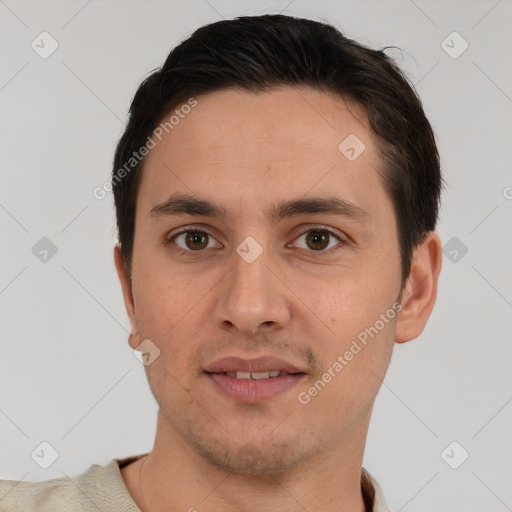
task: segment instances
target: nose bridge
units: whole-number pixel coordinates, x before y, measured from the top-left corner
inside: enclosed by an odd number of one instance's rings
[[[286,298],[278,281],[271,270],[275,265],[268,243],[262,240],[258,241],[252,237],[246,237],[238,246],[232,256],[232,270],[227,275],[219,300],[217,318],[220,322],[232,324],[242,331],[253,332],[261,325],[270,322],[281,324],[285,323],[289,317],[286,304]]]

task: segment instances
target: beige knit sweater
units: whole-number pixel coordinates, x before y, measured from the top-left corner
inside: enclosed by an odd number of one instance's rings
[[[140,512],[128,491],[119,469],[147,454],[143,453],[120,459],[113,459],[105,466],[94,464],[90,466],[88,470],[72,479],[65,477],[39,482],[20,482],[13,480],[0,480],[0,512],[100,512]],[[375,496],[373,512],[390,512],[385,502],[380,485],[367,473],[375,490]]]

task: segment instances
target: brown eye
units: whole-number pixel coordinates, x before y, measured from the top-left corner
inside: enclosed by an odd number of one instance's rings
[[[299,240],[304,237],[304,242],[298,245],[299,248],[307,250],[310,252],[315,252],[328,253],[333,252],[341,248],[345,245],[345,241],[338,235],[329,229],[323,228],[315,228],[304,232],[297,238]],[[330,248],[335,247],[331,252]],[[340,246],[335,248],[336,245]],[[337,242],[337,244],[332,242]]]
[[[214,238],[206,232],[204,231],[189,229],[176,234],[167,241],[167,244],[175,243],[183,252],[191,253],[192,252],[199,252],[205,249],[217,246]]]
[[[188,248],[195,249],[202,249],[206,248],[208,244],[207,239],[208,235],[198,232],[187,232],[185,238],[185,243]]]
[[[329,244],[330,234],[326,232],[322,231],[311,231],[307,233],[306,240],[307,244],[314,250],[322,250],[326,248]]]

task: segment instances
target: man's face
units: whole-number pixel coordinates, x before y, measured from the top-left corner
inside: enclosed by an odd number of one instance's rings
[[[389,362],[393,346],[396,312],[391,309],[400,293],[400,256],[394,210],[376,171],[380,166],[374,138],[368,129],[362,108],[309,88],[282,88],[259,94],[226,90],[198,97],[196,107],[156,144],[148,156],[137,200],[132,276],[132,288],[137,338],[131,338],[132,349],[147,338],[160,349],[160,354],[146,369],[150,386],[160,408],[160,418],[169,438],[179,439],[215,465],[239,472],[270,473],[290,468],[313,457],[328,453],[366,435],[372,405]],[[223,366],[213,364],[230,355],[248,361],[265,355],[282,359],[301,374],[247,380],[220,374]],[[339,198],[365,211],[350,214],[289,212],[284,217],[267,218],[267,214],[276,204],[315,199]],[[177,195],[208,201],[225,209],[225,217],[190,214],[172,215],[149,213],[154,207]],[[365,144],[365,150],[353,137],[339,150],[339,145],[352,134]]]

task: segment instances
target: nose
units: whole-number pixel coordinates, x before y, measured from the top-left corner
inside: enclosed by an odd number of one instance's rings
[[[243,334],[252,335],[263,329],[278,329],[284,327],[290,319],[289,302],[291,293],[283,283],[284,277],[272,262],[268,249],[264,249],[262,253],[253,262],[248,262],[237,253],[233,253],[233,261],[231,269],[219,284],[219,293],[215,313],[216,324],[223,328],[235,328]]]

